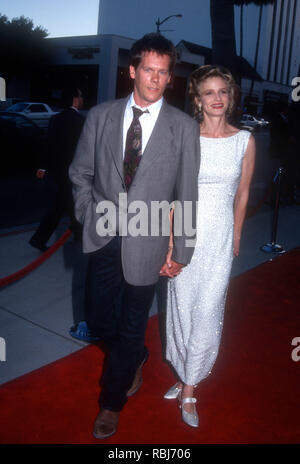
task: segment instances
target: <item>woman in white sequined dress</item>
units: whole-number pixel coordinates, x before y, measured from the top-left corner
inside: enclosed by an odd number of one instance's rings
[[[200,122],[201,163],[198,181],[199,189],[197,227],[197,241],[193,257],[189,265],[184,268],[181,273],[168,281],[167,324],[167,341],[166,356],[173,366],[178,375],[178,382],[163,396],[168,399],[177,398],[180,402],[183,421],[196,428],[199,422],[193,392],[196,385],[210,374],[217,356],[222,330],[225,301],[230,275],[233,257],[239,255],[240,238],[246,211],[250,184],[254,169],[255,151],[255,140],[248,131],[239,130],[228,122],[234,108],[235,83],[229,70],[216,66],[207,65],[201,67],[192,73],[189,86],[189,92],[195,112]],[[172,238],[171,236],[168,258],[172,257]]]

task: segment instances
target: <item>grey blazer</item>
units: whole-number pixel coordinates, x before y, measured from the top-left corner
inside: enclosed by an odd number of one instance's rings
[[[114,229],[122,236],[122,261],[124,276],[127,282],[133,285],[149,285],[158,281],[160,269],[165,260],[169,239],[169,232],[165,234],[166,219],[159,218],[153,225],[152,205],[164,201],[171,203],[175,200],[189,203],[193,210],[193,228],[195,224],[198,191],[197,182],[200,159],[199,126],[192,118],[164,101],[154,128],[143,154],[142,158],[127,197],[123,178],[123,118],[128,98],[97,105],[90,110],[86,119],[69,172],[73,187],[76,217],[83,225],[83,249],[85,253],[93,252],[105,246],[115,234]],[[186,264],[190,262],[194,248],[187,245],[186,239],[190,239],[182,226],[182,234],[174,237],[174,249],[172,258],[179,263]],[[132,233],[132,225],[140,226],[143,221],[140,234]],[[141,210],[137,201],[142,201],[144,206],[142,221],[138,221]],[[108,228],[110,235],[103,236],[103,226]],[[119,200],[123,198],[120,207]]]

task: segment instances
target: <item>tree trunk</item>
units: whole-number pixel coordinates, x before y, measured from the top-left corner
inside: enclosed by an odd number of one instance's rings
[[[210,0],[210,9],[212,36],[212,64],[215,64],[227,67],[233,74],[236,78],[237,73],[236,66],[236,42],[235,37],[234,14],[234,7],[233,0]]]
[[[255,71],[257,67],[258,56],[260,40],[261,32],[262,15],[263,11],[263,4],[261,4],[259,13],[259,17],[257,34],[256,49],[255,51],[254,66]],[[254,84],[254,79],[252,79],[251,84],[249,96],[251,97],[252,95]]]
[[[244,7],[243,9],[244,5],[242,3],[240,6],[240,52],[239,54],[242,58],[243,54],[243,29]]]

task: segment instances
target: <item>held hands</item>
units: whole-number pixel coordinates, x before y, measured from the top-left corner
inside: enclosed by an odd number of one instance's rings
[[[160,271],[160,276],[164,276],[172,278],[176,276],[181,272],[183,265],[172,260],[172,257],[173,247],[169,247],[165,262],[162,267]]]
[[[43,179],[45,175],[46,171],[43,169],[38,169],[36,172],[36,177],[40,179]]]

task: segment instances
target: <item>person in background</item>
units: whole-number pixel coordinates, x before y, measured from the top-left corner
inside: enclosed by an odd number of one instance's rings
[[[52,176],[55,184],[56,192],[54,203],[47,210],[45,215],[34,234],[29,241],[30,245],[43,252],[48,249],[47,242],[57,227],[62,216],[66,213],[70,216],[70,228],[73,232],[76,240],[80,240],[81,236],[81,226],[75,218],[71,184],[68,173],[68,170],[73,158],[77,144],[84,122],[84,118],[79,112],[83,107],[84,101],[82,93],[80,89],[75,88],[67,91],[66,99],[67,107],[65,110],[51,117],[49,123],[47,138],[47,142],[46,155],[42,165],[37,171],[36,175],[39,179],[43,179],[46,173]]]

